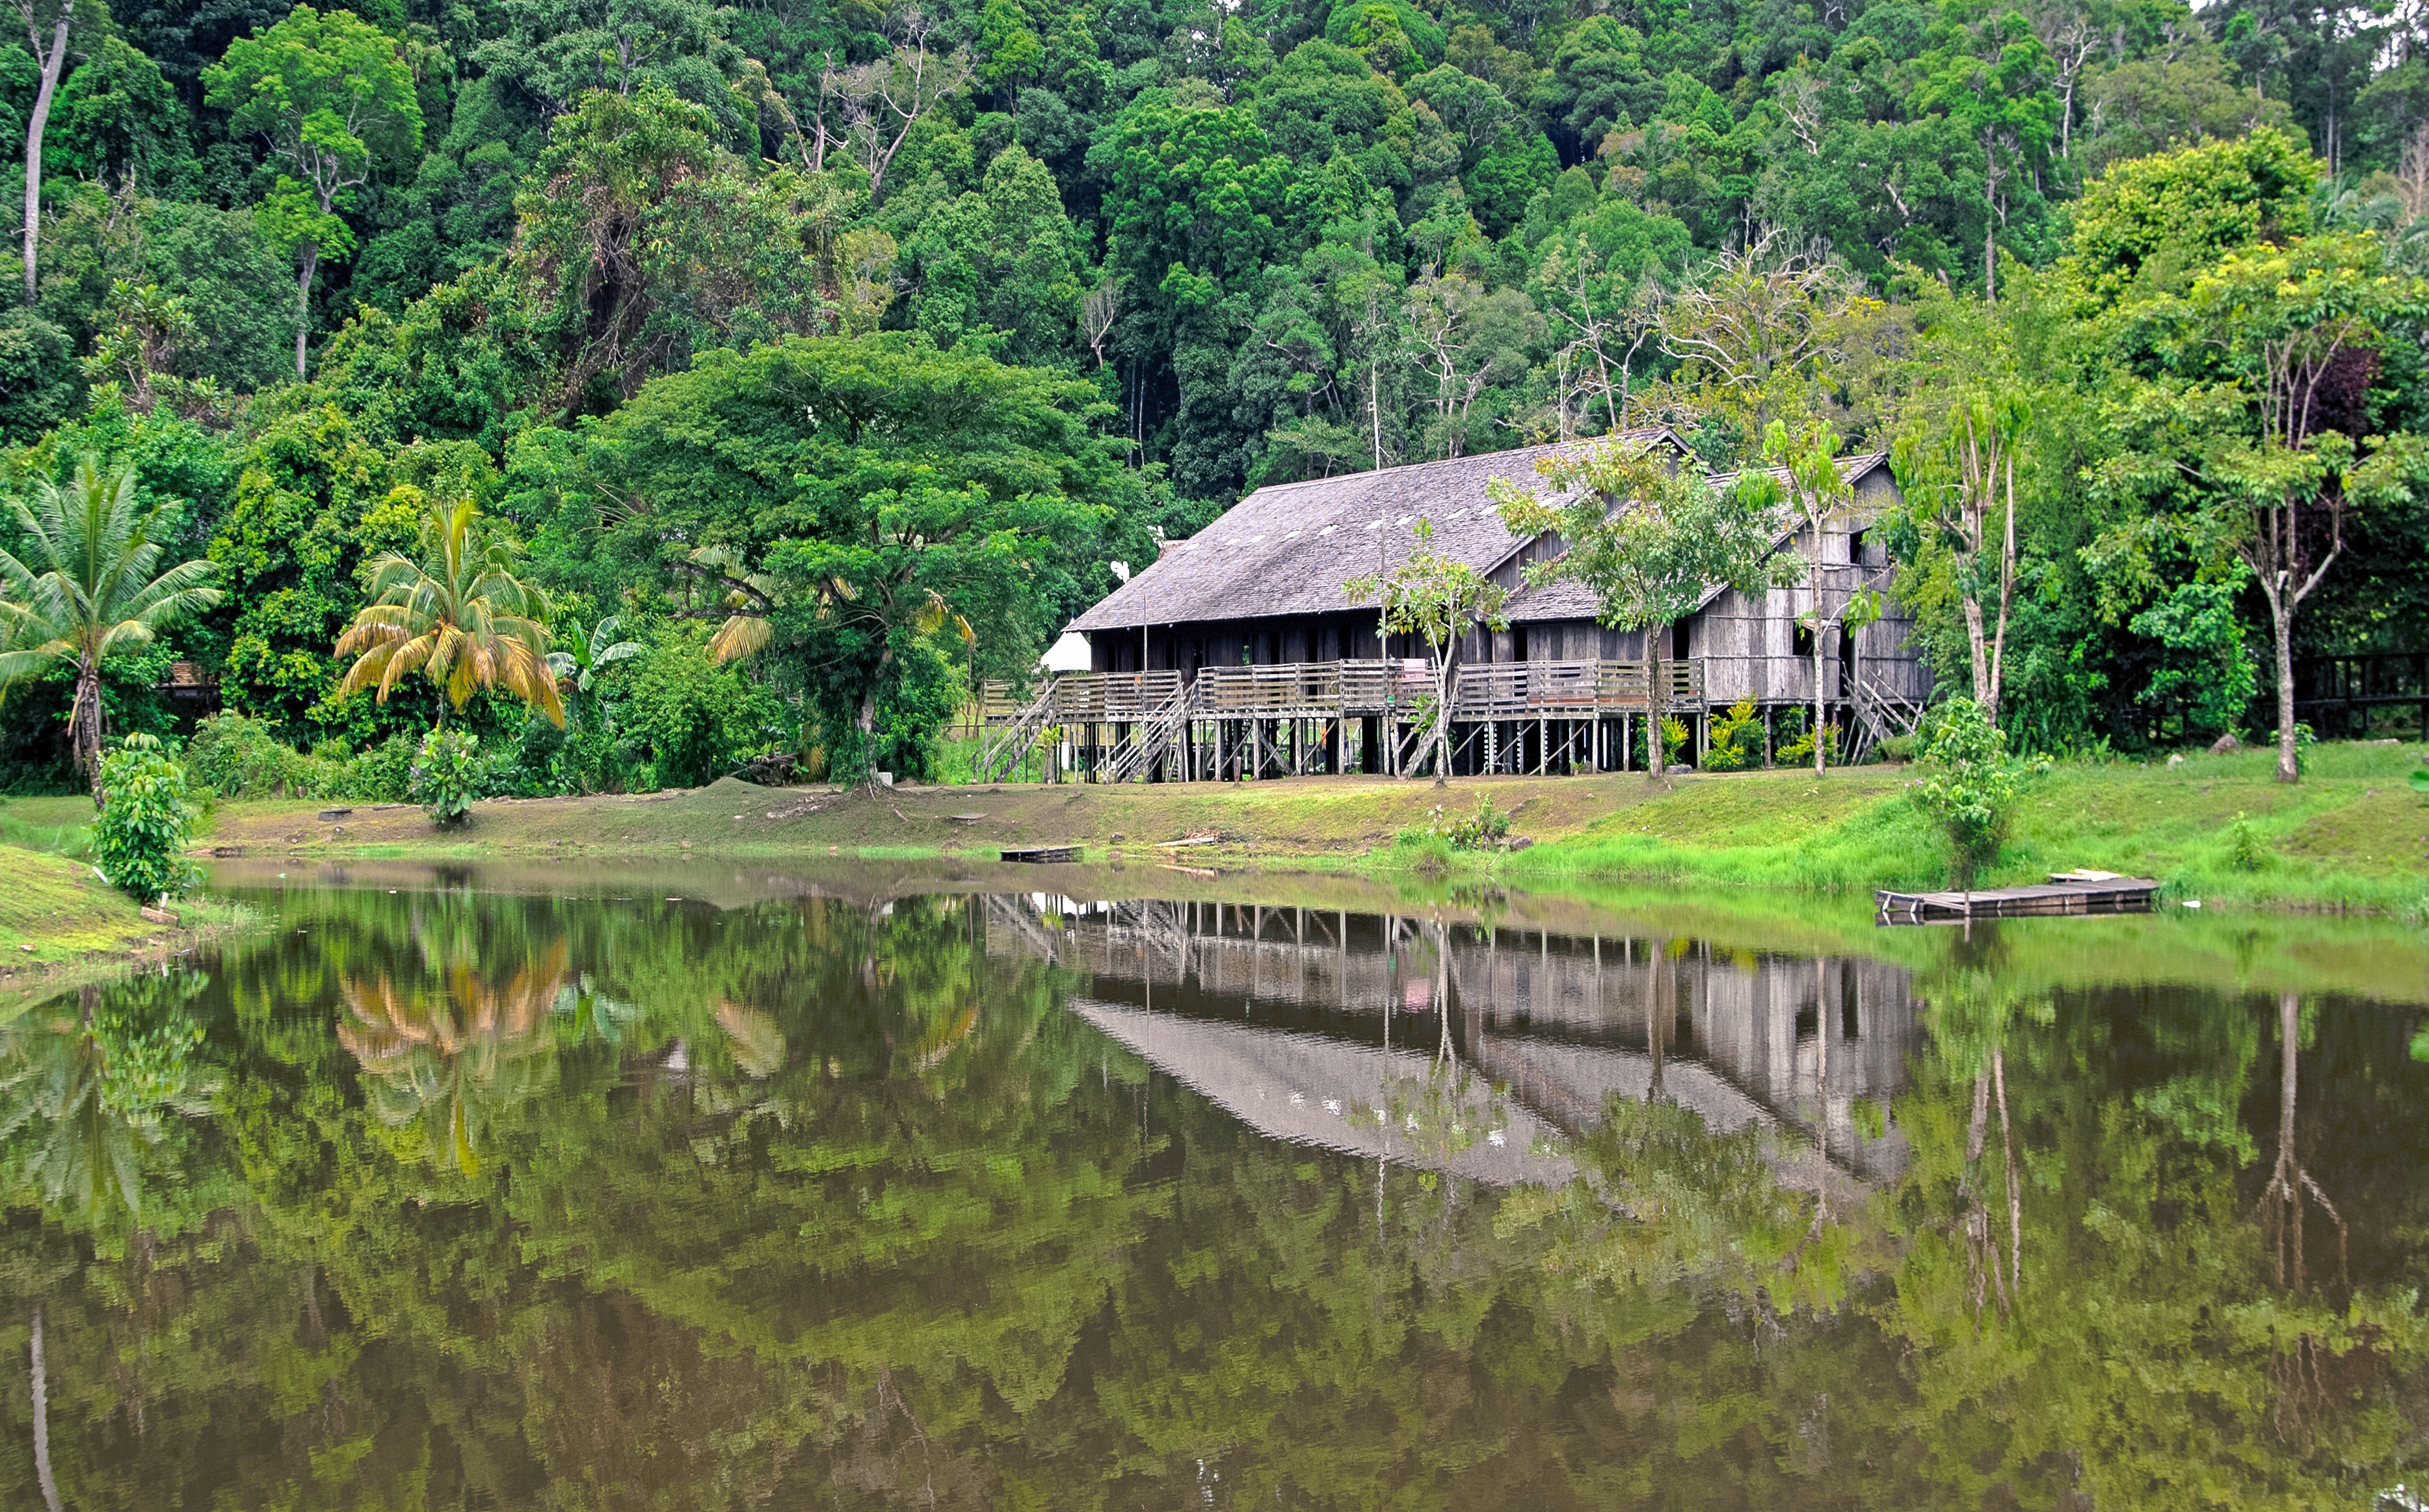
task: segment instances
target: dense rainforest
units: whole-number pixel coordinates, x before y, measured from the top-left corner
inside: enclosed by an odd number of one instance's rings
[[[793,749],[834,770],[951,774],[945,727],[975,677],[1021,677],[1073,611],[1259,484],[1667,423],[1715,470],[1759,459],[1775,423],[1898,455],[1909,503],[1886,534],[1942,686],[1996,691],[2014,739],[2043,751],[2139,748],[2276,725],[2272,654],[2419,649],[2429,507],[2417,500],[2429,283],[2429,19],[2254,0],[2189,10],[2171,0],[953,0],[934,9],[842,0],[382,0],[351,12],[266,0],[21,0],[22,33],[0,53],[0,138],[26,150],[22,279],[0,290],[0,488],[49,503],[107,494],[160,564],[208,562],[207,604],[93,653],[106,730],[176,734],[221,790],[388,795],[443,697],[415,675],[372,687],[337,651],[388,551],[512,581],[557,655],[561,701],[477,688],[462,708],[493,793],[620,790],[703,781],[752,753]],[[74,783],[74,658],[17,681],[0,721],[0,784]],[[26,563],[58,533],[31,507],[0,532]],[[195,730],[176,664],[213,682],[219,714]]]

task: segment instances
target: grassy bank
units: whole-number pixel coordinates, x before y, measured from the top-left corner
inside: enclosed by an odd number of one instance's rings
[[[182,951],[243,924],[245,913],[227,904],[190,900],[175,907],[176,923],[167,925],[145,917],[137,904],[99,879],[87,863],[63,856],[0,845],[0,873],[8,881],[0,890],[0,1001],[69,985],[88,974],[139,964]]]
[[[2052,871],[2087,867],[2161,879],[2169,897],[2204,903],[2418,914],[2429,906],[2429,808],[2406,784],[2421,759],[2419,747],[2332,744],[2316,749],[2304,783],[2276,783],[2271,752],[2189,755],[2181,764],[2058,764],[2027,780],[2009,841],[1983,886],[2039,880]],[[1513,874],[1686,880],[1810,890],[1938,886],[1947,879],[1944,849],[1927,819],[1900,792],[1840,814],[1829,813],[1827,784],[1808,778],[1804,792],[1756,789],[1725,794],[1726,778],[1657,812],[1617,815],[1509,862]]]
[[[435,831],[418,810],[398,805],[339,812],[310,802],[224,804],[213,814],[207,841],[224,854],[432,858],[492,855],[987,856],[1006,846],[1080,844],[1092,855],[1197,867],[1484,868],[1536,887],[1633,880],[1832,893],[1942,885],[1947,871],[1940,838],[1907,797],[1916,772],[1869,766],[1815,777],[1808,772],[1454,781],[1446,785],[1352,778],[1238,784],[950,787],[890,791],[768,790],[731,781],[675,794],[481,803],[463,830]],[[2011,839],[1987,886],[2080,866],[2159,877],[2172,898],[2222,905],[2420,914],[2429,868],[2429,808],[2405,784],[2421,753],[2412,745],[2321,746],[2305,782],[2290,788],[2272,781],[2268,752],[2189,756],[2181,764],[2060,764],[2029,779]],[[1512,833],[1536,843],[1519,854],[1488,859],[1403,838],[1426,828],[1432,809],[1467,813],[1482,796],[1514,816]],[[57,822],[34,799],[0,806],[0,824]],[[1158,842],[1209,836],[1209,843],[1165,849]]]

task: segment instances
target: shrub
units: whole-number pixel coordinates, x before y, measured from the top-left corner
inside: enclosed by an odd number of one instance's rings
[[[382,746],[350,754],[333,741],[306,754],[282,744],[265,722],[236,713],[223,713],[202,718],[184,753],[189,777],[197,788],[232,798],[292,797],[391,802],[405,797],[414,748],[410,736],[393,735]]]
[[[1800,710],[1800,727],[1794,738],[1775,749],[1775,762],[1781,765],[1797,765],[1809,762],[1814,754],[1815,731],[1809,722],[1802,722],[1804,717]],[[1841,760],[1839,732],[1835,726],[1823,725],[1820,730],[1826,763],[1836,764]]]
[[[325,795],[295,790],[301,755],[279,742],[267,724],[240,714],[230,712],[209,715],[200,720],[185,752],[189,772],[197,783],[226,797],[321,797]]]
[[[1710,724],[1703,766],[1707,770],[1723,772],[1743,770],[1759,764],[1760,753],[1759,747],[1760,725],[1752,698],[1742,698]]]
[[[1921,742],[1915,734],[1887,736],[1875,744],[1875,752],[1882,760],[1903,764],[1915,759]]]
[[[163,751],[156,737],[140,733],[128,736],[120,748],[105,756],[101,775],[105,806],[92,827],[96,863],[111,883],[141,902],[181,895],[196,883],[197,872],[184,855],[194,814],[187,800],[185,770]]]
[[[697,637],[672,636],[655,643],[633,666],[620,716],[620,731],[647,763],[636,762],[633,785],[639,790],[660,785],[698,787],[733,769],[764,738],[762,726],[776,711],[772,695],[743,678],[738,665],[715,666]]]
[[[1926,759],[1937,769],[1919,792],[1918,802],[1942,828],[1953,848],[1952,869],[1957,885],[1969,887],[1981,869],[1994,861],[2006,834],[2018,795],[2018,776],[2006,755],[2005,739],[1973,699],[1962,697],[1952,699],[1935,712]]]
[[[1511,823],[1510,815],[1497,811],[1489,795],[1479,795],[1478,806],[1473,814],[1456,818],[1448,817],[1443,806],[1437,805],[1430,811],[1428,834],[1441,837],[1452,849],[1472,850],[1492,846],[1507,836]]]
[[[436,730],[424,738],[409,775],[410,800],[421,805],[435,825],[458,824],[468,817],[471,804],[481,789],[485,775],[477,754],[477,739],[461,730]]]
[[[2237,870],[2249,873],[2264,869],[2270,862],[2270,854],[2246,815],[2239,812],[2229,832],[2230,861]]]
[[[1403,863],[1421,873],[1436,873],[1448,869],[1452,855],[1450,844],[1442,834],[1411,827],[1397,831],[1395,837],[1395,848]]]

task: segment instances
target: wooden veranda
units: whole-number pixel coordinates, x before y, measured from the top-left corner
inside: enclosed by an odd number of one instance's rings
[[[1025,705],[994,693],[983,705],[989,736],[977,774],[983,781],[1009,778],[1039,752],[1038,775],[1048,781],[1214,781],[1318,774],[1421,775],[1440,762],[1437,722],[1448,717],[1451,775],[1627,770],[1637,764],[1652,675],[1644,662],[1595,659],[1485,664],[1457,667],[1446,715],[1430,669],[1422,661],[1372,659],[1203,667],[1191,676],[1176,671],[1066,673],[1051,680]],[[1693,659],[1661,663],[1664,711],[1703,712],[1703,666]]]

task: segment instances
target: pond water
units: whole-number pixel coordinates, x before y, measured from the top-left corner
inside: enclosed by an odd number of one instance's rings
[[[1888,930],[1836,910],[1763,915],[1746,898],[1551,898],[1148,873],[496,869],[243,867],[215,882],[262,909],[263,933],[174,969],[5,1011],[0,1051],[0,1501],[10,1508],[1080,1506],[1968,1507],[2403,1506],[2429,1454],[2429,953],[2399,927],[2154,917]]]

